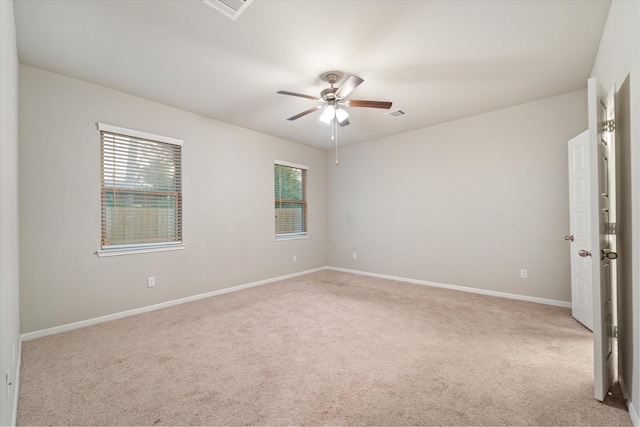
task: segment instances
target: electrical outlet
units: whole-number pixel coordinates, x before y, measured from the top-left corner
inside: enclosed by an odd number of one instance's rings
[[[527,279],[528,277],[528,271],[525,269],[521,269],[520,272],[520,277],[523,279]]]
[[[354,252],[353,255],[353,259],[356,260],[357,258],[357,253]]]
[[[297,256],[295,255],[293,255],[293,262],[296,262],[297,260]]]
[[[147,280],[147,286],[150,287],[154,287],[156,284],[156,278],[154,277],[148,277]]]

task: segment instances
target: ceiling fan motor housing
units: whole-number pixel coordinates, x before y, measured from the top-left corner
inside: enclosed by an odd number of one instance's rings
[[[337,88],[331,87],[321,91],[321,98],[324,100],[328,101],[336,99],[335,92],[339,89]]]

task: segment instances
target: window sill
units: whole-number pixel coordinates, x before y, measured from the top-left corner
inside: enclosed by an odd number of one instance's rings
[[[175,245],[160,247],[135,248],[123,249],[119,249],[101,250],[95,252],[98,257],[106,257],[137,254],[170,251],[183,250],[185,247],[184,243],[179,245]]]
[[[293,240],[308,239],[309,237],[309,235],[307,234],[305,235],[298,235],[286,236],[276,237],[275,236],[274,241],[284,241]]]

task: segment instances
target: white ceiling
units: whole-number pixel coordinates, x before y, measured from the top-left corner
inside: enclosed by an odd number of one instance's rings
[[[517,0],[411,1],[389,0],[254,0],[235,22],[199,0],[152,1],[148,0],[40,0],[15,0],[15,12],[19,58],[22,63],[85,80],[253,130],[324,149],[331,148],[330,127],[318,121],[320,113],[314,113],[291,122],[285,119],[316,105],[311,99],[278,95],[280,89],[317,96],[327,85],[319,76],[332,69],[359,76],[365,81],[347,98],[388,101],[408,114],[392,120],[382,114],[388,110],[368,108],[348,108],[351,125],[338,129],[341,146],[366,141],[575,90],[586,87],[610,5],[610,0]]]

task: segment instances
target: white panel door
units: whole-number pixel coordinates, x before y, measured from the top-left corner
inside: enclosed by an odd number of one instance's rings
[[[570,235],[564,238],[570,242],[571,276],[572,316],[590,330],[593,330],[593,307],[592,258],[579,256],[579,252],[584,250],[588,251],[591,246],[591,198],[589,132],[585,131],[569,141],[568,147],[569,153],[569,185],[570,207]]]
[[[615,281],[614,270],[611,265],[612,259],[615,255],[615,237],[614,233],[615,213],[611,210],[615,205],[610,202],[615,199],[615,183],[611,178],[615,176],[613,158],[609,156],[614,147],[615,139],[613,129],[608,129],[607,121],[615,116],[615,89],[608,97],[594,77],[588,80],[588,108],[591,181],[598,186],[591,201],[591,213],[593,221],[591,227],[591,248],[588,252],[592,259],[593,297],[594,367],[594,397],[601,401],[605,398],[615,376],[614,336],[613,332],[614,324],[614,301],[613,292]]]

